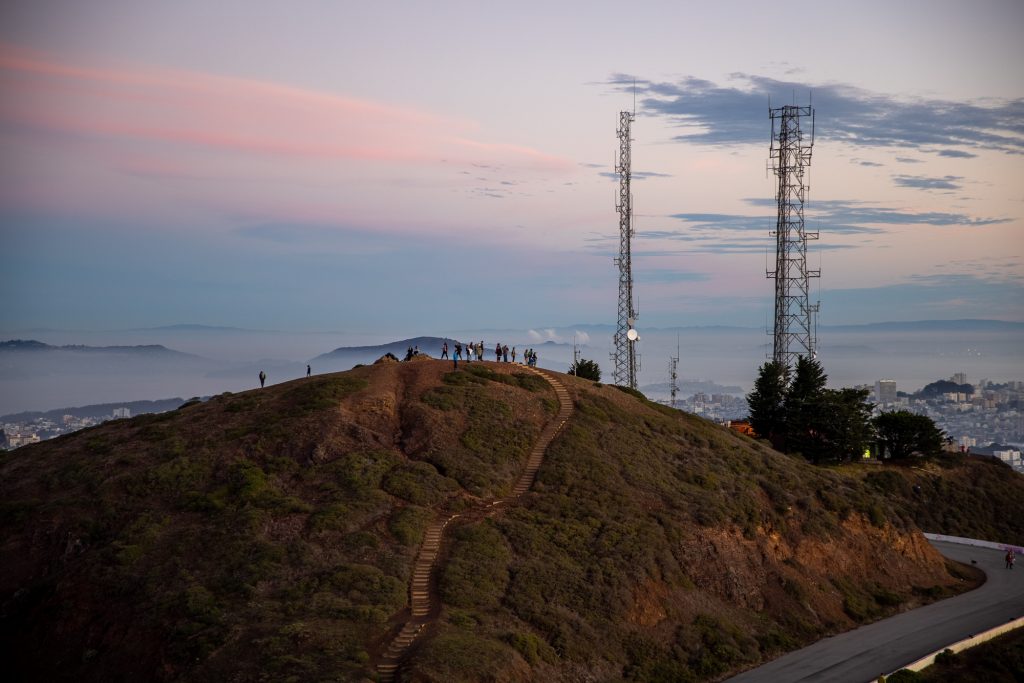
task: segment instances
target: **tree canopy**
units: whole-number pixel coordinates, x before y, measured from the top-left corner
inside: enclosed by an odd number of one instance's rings
[[[785,401],[788,383],[786,366],[774,361],[768,361],[762,365],[752,391],[747,397],[750,425],[757,434],[770,440],[776,448],[781,448],[785,441]]]
[[[874,420],[874,426],[881,444],[893,459],[903,459],[915,454],[932,455],[939,453],[942,449],[944,435],[931,418],[904,410],[881,413]]]
[[[594,381],[600,381],[601,377],[601,372],[598,364],[594,361],[581,358],[571,366],[569,373],[582,378]]]
[[[799,357],[790,380],[787,368],[773,361],[766,362],[761,368],[753,390],[747,397],[751,426],[757,434],[770,440],[775,448],[790,453],[797,453],[815,463],[827,461],[847,461],[859,458],[873,438],[871,415],[872,405],[867,400],[869,390],[844,388],[836,390],[826,388],[827,377],[820,362],[813,358]]]

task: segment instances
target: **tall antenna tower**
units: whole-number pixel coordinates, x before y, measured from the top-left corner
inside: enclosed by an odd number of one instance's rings
[[[820,277],[820,270],[809,270],[807,266],[807,241],[818,239],[818,232],[806,232],[804,214],[809,188],[804,182],[805,169],[810,166],[814,135],[814,109],[810,106],[788,105],[769,109],[772,126],[770,165],[777,179],[776,199],[778,208],[776,229],[770,234],[776,238],[776,259],[774,271],[766,271],[767,277],[775,280],[774,339],[772,360],[792,369],[798,356],[814,357],[816,342],[816,315],[820,303],[811,304],[809,297],[809,278]],[[806,137],[801,128],[801,119],[809,119],[811,133]]]
[[[613,368],[613,380],[615,384],[637,389],[638,357],[635,346],[639,338],[634,326],[638,314],[634,306],[631,264],[631,239],[633,235],[631,182],[631,124],[635,119],[635,112],[621,111],[617,133],[620,142],[618,158],[615,169],[620,181],[616,208],[619,214],[620,242],[619,256],[614,262],[619,271],[618,308],[617,330],[614,337]]]
[[[679,340],[677,335],[677,352],[675,356],[670,356],[670,404],[672,408],[676,408],[676,402],[678,391],[678,379],[677,368],[680,357],[679,346]]]

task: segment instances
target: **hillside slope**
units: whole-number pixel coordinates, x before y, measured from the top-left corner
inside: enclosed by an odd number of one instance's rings
[[[565,433],[553,442],[532,493],[503,516],[454,530],[449,562],[439,578],[447,610],[434,635],[415,654],[409,670],[414,681],[533,680],[710,680],[752,665],[817,638],[948,593],[963,581],[916,531],[909,513],[851,477],[811,466],[704,421],[634,397],[622,391],[569,377],[565,383],[575,390],[577,410]]]
[[[532,445],[559,405],[548,383],[510,364],[477,363],[454,373],[448,363],[427,360],[377,365],[212,399],[168,413],[112,423],[6,454],[1,460],[0,653],[8,669],[25,680],[373,680],[372,660],[392,635],[407,603],[410,570],[426,524],[443,512],[471,508],[476,500],[508,495]],[[963,584],[915,530],[912,518],[895,499],[851,474],[817,469],[709,424],[611,388],[565,376],[577,410],[551,446],[532,491],[499,513],[453,525],[444,542],[436,587],[445,603],[439,619],[418,643],[403,671],[410,680],[709,680],[826,634],[958,589]]]

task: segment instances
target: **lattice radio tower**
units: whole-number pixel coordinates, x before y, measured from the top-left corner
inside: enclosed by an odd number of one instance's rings
[[[677,404],[678,384],[678,374],[677,369],[680,358],[679,345],[679,339],[677,334],[677,352],[675,356],[670,356],[670,406],[675,409]]]
[[[633,235],[631,182],[631,124],[635,119],[635,112],[621,111],[617,133],[620,142],[618,159],[615,169],[620,181],[616,208],[619,214],[620,244],[619,257],[614,261],[619,271],[618,308],[617,330],[614,337],[614,351],[611,357],[614,365],[612,376],[615,384],[637,389],[638,355],[636,351],[637,332],[634,328],[635,320],[638,316],[633,299],[633,281],[631,267],[631,239]]]
[[[808,232],[805,228],[804,209],[809,189],[805,182],[805,169],[810,165],[814,134],[814,109],[810,106],[788,105],[769,109],[772,126],[770,165],[777,179],[777,225],[772,234],[776,239],[775,271],[766,271],[767,277],[775,280],[774,339],[772,360],[792,369],[798,356],[814,357],[816,342],[816,316],[820,303],[810,304],[809,278],[820,277],[820,270],[809,270],[807,266],[807,242],[818,238],[818,232]],[[808,137],[801,129],[801,119],[809,119],[810,133]]]

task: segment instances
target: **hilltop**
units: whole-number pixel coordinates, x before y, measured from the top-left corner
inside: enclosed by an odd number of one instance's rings
[[[375,365],[188,404],[173,412],[118,421],[15,451],[0,458],[0,523],[5,561],[0,568],[0,651],[8,668],[26,680],[373,680],[372,664],[395,631],[407,602],[411,566],[428,522],[443,511],[456,512],[510,492],[534,443],[559,406],[550,384],[512,364],[476,363],[452,373],[450,363],[424,361]],[[901,471],[865,482],[865,471],[819,469],[702,420],[647,401],[641,395],[562,375],[576,410],[549,450],[531,491],[500,512],[455,523],[446,535],[435,588],[445,605],[406,662],[411,681],[713,680],[830,633],[964,589],[970,571],[945,562],[919,534]],[[1008,496],[1024,493],[1019,480],[1010,480]]]

